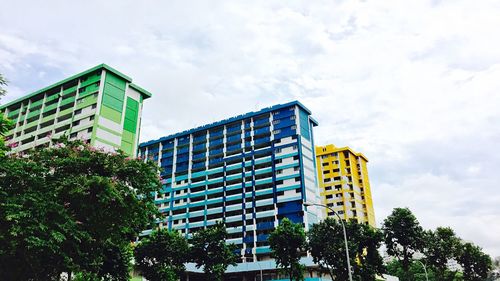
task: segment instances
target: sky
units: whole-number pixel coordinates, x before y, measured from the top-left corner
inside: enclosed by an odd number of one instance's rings
[[[497,148],[500,143],[500,13],[500,2],[495,0],[469,1],[332,0],[326,1],[142,1],[119,0],[91,1],[12,1],[0,0],[0,72],[9,80],[8,95],[1,99],[4,103],[104,62],[132,77],[135,82],[155,95],[144,103],[141,139],[145,141],[276,104],[299,100],[309,108],[320,124],[315,130],[315,143],[350,147],[369,157],[369,171],[378,225],[396,207],[409,207],[427,230],[450,225],[462,239],[475,242],[492,256],[500,256],[500,154]]]

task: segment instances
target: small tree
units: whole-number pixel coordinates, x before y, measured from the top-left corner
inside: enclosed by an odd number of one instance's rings
[[[197,268],[203,267],[207,280],[213,280],[218,281],[223,280],[224,273],[229,265],[236,265],[238,258],[234,252],[237,248],[237,246],[233,244],[226,244],[226,241],[228,234],[225,227],[222,223],[218,222],[215,225],[199,231],[194,234],[190,241],[191,245],[191,260],[195,262]]]
[[[332,218],[328,218],[318,224],[314,224],[308,234],[310,251],[315,263],[328,272],[332,280],[348,280],[348,275],[345,248],[342,226],[340,222]],[[376,274],[381,274],[385,272],[382,259],[378,251],[378,249],[382,241],[382,235],[379,230],[374,229],[367,225],[350,221],[345,223],[348,236],[348,245],[350,256],[350,262],[353,267],[353,277],[363,280],[374,280]]]
[[[289,277],[290,281],[297,280],[303,280],[303,276],[304,266],[300,262],[301,255],[307,246],[305,233],[302,225],[293,223],[289,219],[284,218],[276,229],[269,235],[269,242],[271,250],[271,255],[276,261],[277,266],[285,271]]]
[[[424,251],[427,262],[435,272],[438,280],[453,280],[456,272],[448,270],[448,262],[456,256],[460,241],[451,228],[439,227],[434,231],[430,231],[426,232],[425,237],[426,242]]]
[[[395,257],[401,261],[403,270],[407,276],[409,269],[414,253],[423,249],[423,230],[418,221],[411,211],[407,208],[395,208],[391,214],[384,220],[382,228],[384,239],[388,254]]]
[[[188,262],[189,252],[189,246],[187,240],[176,231],[170,231],[163,229],[155,232],[152,235],[141,240],[134,250],[134,254],[136,267],[147,280],[154,281],[175,281],[180,279],[180,276],[185,269],[184,263]]]
[[[481,249],[481,248],[471,243],[462,243],[458,248],[456,260],[462,266],[463,272],[463,277],[465,281],[478,281],[483,280],[487,277],[489,272],[492,268],[492,261],[489,255],[485,254]]]

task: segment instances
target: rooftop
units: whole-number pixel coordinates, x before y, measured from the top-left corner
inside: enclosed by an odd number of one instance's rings
[[[296,105],[307,112],[309,114],[311,114],[311,111],[301,103],[298,101],[293,101],[288,103],[283,104],[279,104],[259,110],[260,111],[251,112],[226,119],[212,123],[187,130],[177,133],[165,136],[159,139],[155,140],[148,141],[140,144],[139,147],[143,147],[146,146],[188,134],[191,134],[199,131],[206,130],[228,123],[245,119],[265,113],[274,111],[278,109],[284,108]],[[314,126],[319,125],[317,121],[311,117],[310,118]]]
[[[62,85],[70,81],[82,76],[93,72],[97,70],[102,69],[106,70],[120,77],[130,83],[130,86],[142,94],[144,98],[148,98],[152,96],[150,92],[132,83],[132,79],[128,76],[109,66],[105,64],[101,64],[96,66],[77,74],[58,82],[29,94],[19,98],[6,104],[0,105],[0,110],[12,105],[30,98],[51,89]]]

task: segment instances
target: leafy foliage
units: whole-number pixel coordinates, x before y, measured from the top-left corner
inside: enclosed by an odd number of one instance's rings
[[[451,228],[439,227],[434,231],[427,231],[425,235],[425,248],[424,252],[429,266],[434,269],[436,276],[439,280],[453,280],[454,276],[456,272],[448,270],[448,262],[456,256],[460,241]]]
[[[189,246],[187,240],[177,232],[163,229],[155,232],[149,237],[142,239],[139,244],[135,247],[134,252],[136,267],[147,280],[154,281],[175,281],[180,279],[180,275],[185,269],[184,263],[188,261],[189,255]]]
[[[0,74],[0,97],[4,96],[6,94],[6,90],[2,87],[7,85],[7,80],[2,76],[4,75]]]
[[[0,112],[0,158],[5,156],[5,154],[9,149],[5,144],[5,136],[8,131],[12,128],[14,127],[14,123],[10,120],[6,118],[2,112]],[[0,76],[0,99],[4,94],[5,96],[6,90],[2,87],[8,84],[7,83],[7,82],[2,75],[1,73]]]
[[[408,208],[395,208],[391,214],[384,220],[382,228],[384,239],[388,254],[397,258],[402,262],[402,267],[405,273],[408,273],[412,258],[416,251],[422,251],[424,245],[423,234],[424,232],[417,219]]]
[[[222,223],[218,222],[215,225],[205,229],[200,230],[194,234],[190,241],[191,245],[191,258],[196,264],[197,268],[203,267],[207,280],[214,280],[216,281],[223,280],[223,276],[226,270],[229,265],[236,265],[238,258],[236,254],[234,253],[237,248],[237,246],[233,244],[226,244],[225,240],[227,239],[228,234],[225,227]]]
[[[328,218],[321,222],[313,225],[308,233],[309,243],[309,248],[314,261],[320,265],[320,267],[328,272],[332,280],[347,280],[348,276],[344,237],[341,223],[333,218]],[[374,280],[376,274],[381,274],[385,272],[383,262],[378,250],[382,241],[382,236],[381,232],[367,225],[349,221],[346,224],[346,230],[348,234],[348,245],[350,256],[350,262],[353,268],[353,278],[363,280]]]
[[[152,196],[160,187],[156,165],[128,159],[123,153],[111,154],[90,147],[80,141],[72,142],[63,140],[56,147],[33,150],[23,155],[10,155],[1,159],[0,174],[0,274],[8,280],[54,280],[63,272],[81,272],[85,275],[110,280],[124,280],[129,268],[130,253],[129,244],[142,230],[148,228],[157,212]]]
[[[471,243],[463,243],[458,247],[456,259],[458,263],[462,266],[463,272],[463,276],[464,280],[469,281],[478,281],[483,280],[487,277],[489,272],[492,268],[492,262],[491,257],[486,254],[482,252],[481,248]]]
[[[269,235],[269,242],[271,250],[271,256],[276,259],[276,264],[286,272],[291,281],[294,280],[298,281],[303,279],[303,271],[305,267],[300,264],[301,255],[305,250],[307,246],[305,233],[302,225],[293,223],[285,217],[276,229]]]

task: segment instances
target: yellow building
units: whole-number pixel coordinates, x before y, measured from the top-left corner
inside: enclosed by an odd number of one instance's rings
[[[334,209],[343,219],[348,220],[355,219],[360,223],[367,223],[375,228],[375,219],[367,167],[368,160],[363,154],[355,152],[348,147],[344,147],[340,148],[330,144],[325,146],[315,146],[318,180],[322,203]],[[324,213],[328,216],[335,216],[327,208]]]

